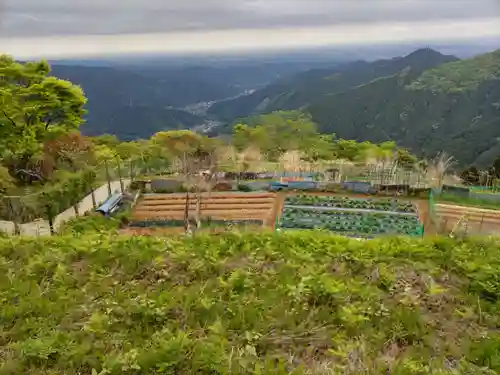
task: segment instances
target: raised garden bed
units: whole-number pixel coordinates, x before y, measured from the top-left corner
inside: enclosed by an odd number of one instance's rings
[[[290,196],[285,199],[285,205],[295,205],[321,207],[341,208],[350,209],[362,209],[376,211],[411,213],[418,213],[415,205],[409,202],[393,199],[367,199],[331,196],[295,195],[297,196]]]
[[[145,228],[160,227],[184,227],[184,220],[174,220],[134,220],[129,223],[129,227]],[[202,227],[239,226],[244,226],[248,225],[259,226],[263,225],[263,220],[207,220],[205,219],[201,221]]]
[[[290,229],[320,229],[343,233],[370,235],[395,234],[417,236],[422,236],[423,232],[422,226],[417,217],[411,216],[390,215],[382,213],[359,213],[336,211],[316,211],[308,209],[292,208],[284,208],[279,224],[279,228]]]

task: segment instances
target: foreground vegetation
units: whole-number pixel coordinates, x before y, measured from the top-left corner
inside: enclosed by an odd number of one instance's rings
[[[128,237],[105,234],[89,234],[77,237],[56,237],[45,239],[0,239],[1,347],[0,374],[364,374],[444,374],[452,373],[493,374],[500,371],[500,280],[498,276],[500,243],[495,240],[471,240],[460,242],[444,239],[423,240],[387,239],[363,242],[314,233],[200,236],[193,239],[175,238]]]

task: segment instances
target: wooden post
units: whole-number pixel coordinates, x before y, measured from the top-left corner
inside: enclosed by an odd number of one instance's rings
[[[121,167],[120,159],[118,158],[117,157],[118,173],[119,179],[121,192],[123,195],[124,191],[124,186],[122,178]]]
[[[48,219],[49,223],[49,227],[51,236],[53,236],[55,233],[54,229],[54,225],[52,216],[49,216]]]
[[[132,161],[130,161],[129,166],[129,178],[132,180],[130,181],[134,181],[134,178],[133,165]]]
[[[94,210],[95,208],[96,210],[97,206],[95,195],[95,192],[93,187],[92,184],[90,188],[91,192],[91,197]]]
[[[481,217],[479,232],[480,233],[482,233],[482,231],[484,220],[484,212]]]
[[[104,161],[105,165],[105,169],[107,182],[108,192],[108,197],[112,195],[111,182],[110,180],[109,169],[107,160]]]
[[[46,207],[46,214],[48,219],[50,232],[50,233],[52,237],[55,233],[54,228],[53,218],[54,219],[52,211],[52,206],[49,204],[47,204]]]

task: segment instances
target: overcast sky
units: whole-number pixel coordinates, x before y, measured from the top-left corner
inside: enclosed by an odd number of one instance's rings
[[[112,52],[186,52],[304,46],[416,40],[440,40],[495,36],[500,36],[500,0],[0,0],[0,50],[21,57],[30,57],[42,54],[58,56]]]

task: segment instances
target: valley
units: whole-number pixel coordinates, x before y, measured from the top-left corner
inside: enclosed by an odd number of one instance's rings
[[[81,85],[88,97],[86,121],[82,128],[83,134],[94,135],[109,133],[125,140],[147,138],[159,130],[178,129],[192,129],[215,136],[231,134],[233,125],[238,122],[252,122],[251,117],[276,111],[299,110],[310,115],[321,133],[334,134],[339,138],[376,142],[393,140],[421,157],[432,157],[442,150],[453,155],[461,165],[473,164],[480,167],[491,163],[500,151],[500,132],[495,125],[500,122],[500,83],[499,52],[493,52],[462,60],[426,47],[404,56],[372,61],[331,62],[330,67],[324,61],[320,67],[301,63],[287,68],[285,63],[244,65],[232,64],[216,67],[190,66],[183,68],[179,66],[172,67],[129,65],[110,67],[54,66],[52,74]],[[435,82],[448,82],[437,86]],[[460,75],[451,75],[456,70]]]

